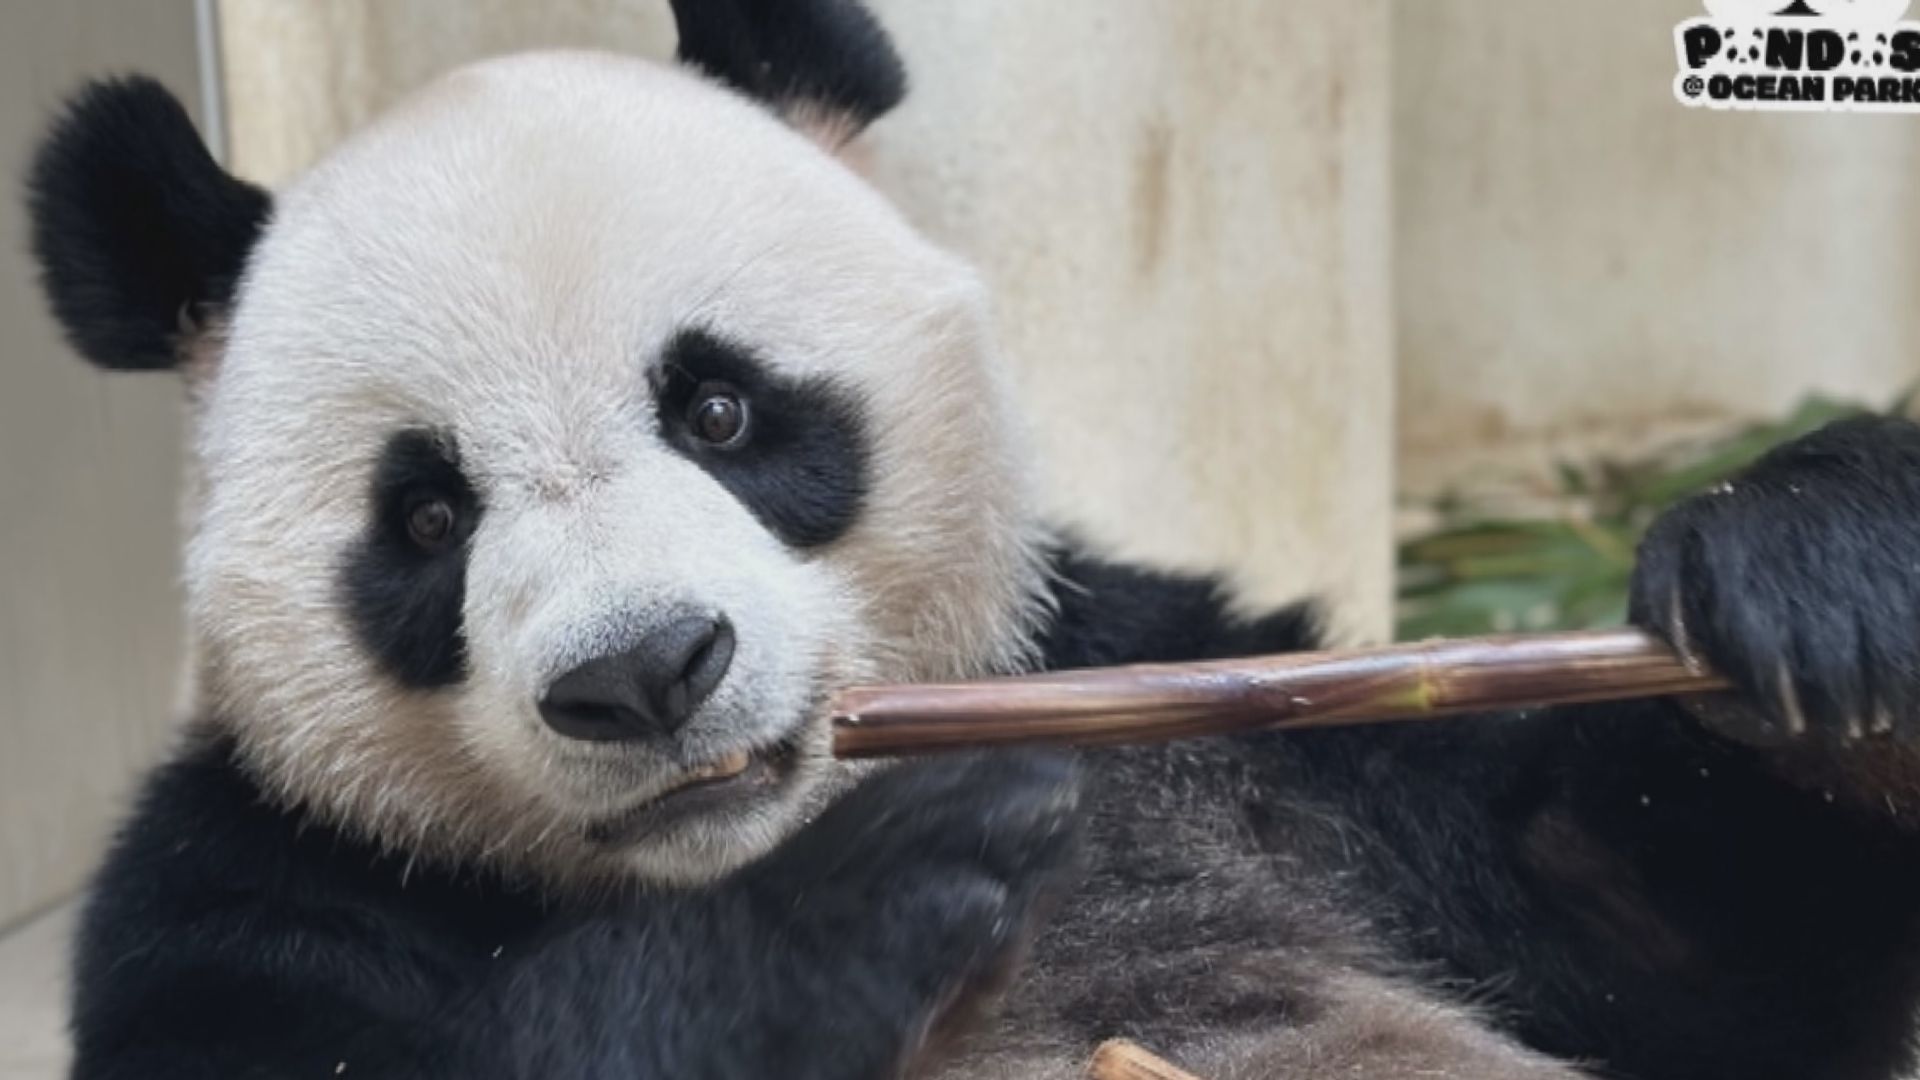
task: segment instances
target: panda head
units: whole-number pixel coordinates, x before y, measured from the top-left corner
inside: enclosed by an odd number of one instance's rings
[[[79,351],[102,368],[179,370],[193,411],[186,565],[196,704],[274,798],[398,851],[572,886],[632,880],[697,883],[756,857],[803,820],[846,779],[826,756],[824,697],[852,680],[949,678],[1021,666],[1041,612],[1041,558],[977,278],[922,238],[832,151],[901,96],[899,64],[871,18],[845,0],[684,4],[679,69],[598,53],[535,54],[478,64],[427,87],[272,197],[220,170],[167,92],[140,78],[94,84],[79,95],[42,144],[30,184],[35,249],[52,307]]]

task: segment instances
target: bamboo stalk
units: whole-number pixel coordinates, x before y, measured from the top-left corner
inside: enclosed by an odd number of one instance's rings
[[[1240,660],[1129,666],[945,684],[857,687],[843,692],[834,703],[834,754],[843,758],[907,755],[1002,745],[1047,744],[1097,745],[1157,741],[1196,736],[1434,718],[1469,712],[1720,691],[1729,687],[1719,676],[1683,661],[1667,645],[1635,629],[1441,640],[1358,650],[1292,654]]]
[[[1159,1058],[1136,1044],[1124,1039],[1113,1039],[1101,1044],[1096,1050],[1086,1069],[1086,1080],[1200,1080],[1195,1076]]]

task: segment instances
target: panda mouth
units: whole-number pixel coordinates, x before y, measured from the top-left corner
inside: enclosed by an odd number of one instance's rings
[[[629,845],[671,824],[729,809],[741,800],[778,791],[793,776],[798,759],[798,738],[790,738],[775,745],[752,751],[739,749],[684,773],[670,787],[609,819],[588,826],[586,840],[600,846],[617,847]]]

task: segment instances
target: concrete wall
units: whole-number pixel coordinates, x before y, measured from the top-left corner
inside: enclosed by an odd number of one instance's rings
[[[0,369],[0,928],[72,889],[95,861],[136,769],[154,759],[173,728],[180,645],[176,572],[180,415],[178,386],[166,376],[108,378],[85,368],[59,340],[31,277],[24,218],[14,179],[23,175],[31,146],[59,101],[87,75],[138,68],[158,75],[188,102],[197,101],[198,75],[193,0],[72,0],[58,4],[0,4],[0,176],[8,180],[0,206],[0,330],[8,347]]]
[[[1742,115],[1681,108],[1672,98],[1674,25],[1704,11],[1698,0],[1529,0],[1399,0],[1394,9],[1396,260],[1402,457],[1415,468],[1474,443],[1529,443],[1583,429],[1611,437],[1705,416],[1773,413],[1813,388],[1885,401],[1920,375],[1920,186],[1920,124],[1905,116]]]
[[[1235,569],[1256,598],[1278,601],[1315,588],[1334,595],[1344,628],[1375,637],[1387,628],[1392,319],[1389,305],[1387,0],[1208,0],[1074,0],[1052,4],[1020,0],[880,0],[875,5],[906,53],[917,89],[906,107],[872,134],[873,175],[936,237],[982,264],[996,287],[1004,327],[1058,517],[1125,551],[1179,564]],[[244,173],[270,181],[285,178],[392,99],[460,61],[511,49],[571,43],[665,57],[674,39],[664,0],[564,0],[532,6],[503,0],[450,7],[437,0],[339,0],[326,4],[222,0],[235,160]]]
[[[1037,5],[1029,0],[896,0],[882,5],[918,78],[917,100],[876,139],[876,174],[937,237],[982,262],[994,281],[1017,374],[1061,516],[1137,555],[1186,565],[1233,568],[1253,597],[1277,603],[1312,589],[1332,594],[1341,627],[1369,637],[1385,634],[1388,609],[1392,371],[1388,163],[1387,4],[1382,0],[1091,0]]]

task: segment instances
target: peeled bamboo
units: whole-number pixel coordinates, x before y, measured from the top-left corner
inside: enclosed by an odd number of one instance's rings
[[[1470,712],[1721,691],[1729,685],[1716,674],[1684,661],[1665,644],[1635,629],[1438,640],[1368,649],[1290,654],[1249,659],[1115,667],[945,684],[856,687],[843,692],[834,703],[834,754],[843,758],[910,755],[993,746],[1037,744],[1094,745],[1145,742],[1269,729],[1278,730],[1435,718]]]

